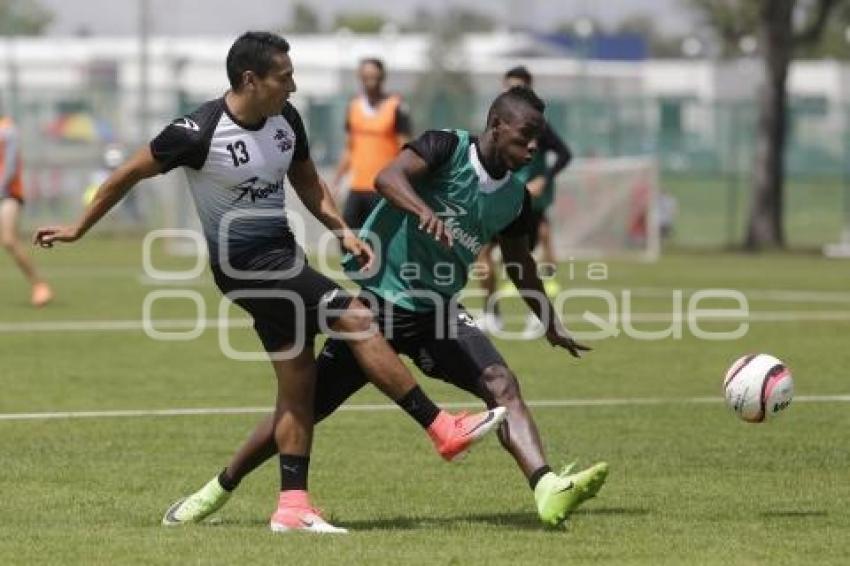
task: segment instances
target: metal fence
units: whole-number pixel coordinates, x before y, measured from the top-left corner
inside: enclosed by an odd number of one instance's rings
[[[548,96],[546,117],[579,156],[655,155],[661,166],[661,188],[676,199],[678,212],[670,244],[723,246],[740,242],[746,217],[753,161],[757,109],[754,101],[707,102],[688,98],[643,99],[594,97],[561,99]],[[95,88],[77,91],[29,91],[16,94],[16,118],[22,131],[31,222],[48,217],[66,219],[75,216],[83,206],[83,191],[103,174],[102,154],[109,143],[120,143],[128,150],[144,142],[138,133],[138,93]],[[843,226],[850,223],[850,106],[836,106],[819,99],[793,99],[789,116],[787,210],[786,224],[791,245],[818,246],[837,239]],[[460,127],[478,130],[483,126],[490,97],[431,89],[407,93],[416,132],[431,128]],[[296,100],[309,130],[313,156],[319,166],[328,167],[336,161],[345,143],[344,115],[349,93]],[[115,230],[163,222],[169,213],[158,209],[162,200],[143,194],[110,221]],[[152,114],[146,118],[151,125],[162,125],[201,102],[176,89],[168,92],[153,92]],[[173,190],[178,181],[171,181],[151,192]]]

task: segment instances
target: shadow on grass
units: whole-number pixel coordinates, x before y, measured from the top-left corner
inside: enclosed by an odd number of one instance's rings
[[[467,514],[447,517],[398,517],[368,520],[339,521],[339,525],[355,531],[396,530],[409,530],[442,528],[455,526],[459,524],[482,523],[493,526],[538,531],[544,531],[549,530],[540,521],[536,513],[530,512]],[[600,507],[602,508],[583,509],[577,510],[573,517],[639,516],[648,515],[651,511],[641,508],[630,508]],[[551,529],[556,533],[562,529]]]
[[[506,513],[473,513],[442,517],[402,516],[357,520],[348,520],[331,514],[325,517],[333,524],[355,531],[365,532],[374,531],[404,531],[437,529],[477,523],[498,527],[538,531],[562,532],[563,528],[549,529],[541,523],[535,512],[508,512]],[[608,507],[579,508],[572,516],[582,520],[593,518],[645,516],[651,514],[651,510],[644,508]],[[245,527],[268,526],[268,519],[259,517],[250,519],[215,519],[204,523],[204,526],[238,526]]]

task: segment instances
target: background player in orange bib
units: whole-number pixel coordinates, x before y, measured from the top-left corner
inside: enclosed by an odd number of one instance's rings
[[[406,105],[399,95],[385,93],[383,87],[386,76],[384,64],[380,59],[370,58],[361,61],[357,72],[363,88],[362,94],[355,97],[349,102],[346,118],[347,146],[338,166],[333,184],[337,188],[346,174],[351,173],[350,190],[343,212],[344,220],[353,228],[360,228],[380,198],[374,187],[375,176],[400,152],[401,146],[411,140],[411,123]]]
[[[17,232],[21,209],[24,202],[23,192],[22,163],[20,151],[20,141],[18,131],[11,117],[3,116],[0,108],[0,243],[13,259],[32,286],[31,303],[37,307],[42,307],[52,300],[53,294],[48,284],[39,277],[31,259],[18,239]]]

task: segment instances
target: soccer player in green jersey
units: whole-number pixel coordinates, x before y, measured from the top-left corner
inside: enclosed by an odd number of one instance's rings
[[[489,406],[507,407],[507,417],[499,431],[500,442],[515,460],[531,487],[539,516],[545,525],[559,525],[584,501],[596,495],[608,475],[606,462],[575,473],[569,468],[557,474],[548,465],[537,427],[520,391],[518,379],[484,333],[476,327],[472,318],[456,300],[467,282],[468,269],[485,243],[498,236],[509,274],[529,306],[546,326],[546,337],[552,346],[565,348],[576,358],[589,349],[575,341],[561,324],[537,274],[536,265],[528,247],[528,232],[532,217],[531,197],[523,184],[510,175],[533,159],[543,121],[543,102],[530,90],[517,86],[500,95],[489,108],[486,130],[477,138],[462,130],[429,131],[410,143],[377,177],[376,187],[384,198],[368,219],[360,235],[376,243],[376,269],[359,274],[351,257],[345,263],[350,275],[361,287],[360,299],[374,308],[379,327],[395,351],[409,357],[426,374],[446,381],[477,396]],[[274,454],[271,420],[262,422],[220,475],[184,501],[195,511],[182,514],[185,522],[197,522],[219,507],[245,476]],[[368,382],[346,342],[330,337],[318,358],[315,416],[321,421]]]

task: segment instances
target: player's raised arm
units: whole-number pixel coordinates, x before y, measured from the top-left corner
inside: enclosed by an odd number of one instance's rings
[[[342,234],[349,230],[340,213],[334,201],[326,184],[319,176],[314,163],[310,158],[300,160],[293,160],[288,171],[288,177],[292,186],[299,198],[311,214],[317,218],[324,226],[338,234]]]
[[[79,221],[72,225],[42,227],[37,230],[34,236],[34,243],[43,247],[50,248],[56,242],[73,242],[79,239],[122,199],[127,192],[141,180],[157,175],[162,171],[162,166],[154,157],[149,146],[145,146],[139,150],[127,161],[113,172],[98,189],[92,201],[87,207]]]
[[[325,182],[321,179],[312,160],[308,158],[300,160],[293,160],[288,171],[288,177],[296,193],[310,213],[318,219],[326,227],[334,232],[340,240],[342,247],[356,257],[364,270],[370,268],[374,259],[373,251],[355,235],[343,219]]]
[[[453,245],[452,237],[444,223],[435,213],[417,194],[411,183],[412,180],[425,176],[429,170],[428,163],[414,151],[406,147],[389,165],[379,172],[375,181],[375,186],[378,192],[394,206],[415,216],[419,219],[419,229],[424,231],[449,247]]]

